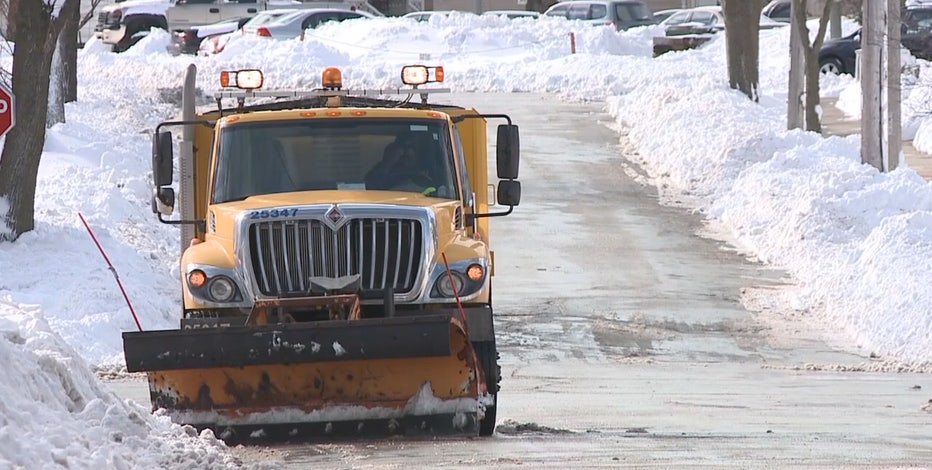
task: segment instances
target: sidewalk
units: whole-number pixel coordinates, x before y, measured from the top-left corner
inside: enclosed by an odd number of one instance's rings
[[[849,118],[840,110],[834,106],[836,99],[822,98],[823,119],[822,126],[824,135],[834,135],[843,136],[860,133],[860,120]],[[905,156],[906,165],[914,170],[928,181],[932,181],[932,155],[920,152],[914,148],[911,141],[903,142],[903,152]]]

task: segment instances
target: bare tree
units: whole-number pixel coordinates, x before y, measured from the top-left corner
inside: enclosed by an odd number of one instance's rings
[[[819,22],[819,28],[814,39],[810,42],[810,33],[806,22],[807,0],[793,0],[793,6],[794,22],[797,28],[796,32],[801,39],[802,52],[804,57],[805,83],[804,115],[805,119],[805,131],[821,132],[821,123],[818,109],[820,102],[820,77],[819,52],[823,44],[828,26],[833,0],[826,1]]]
[[[725,18],[726,45],[729,82],[731,88],[739,90],[754,101],[758,101],[759,95],[759,20],[761,12],[761,5],[759,1],[739,0],[723,0],[723,11]]]
[[[12,69],[12,91],[15,96],[16,125],[7,135],[0,159],[0,207],[6,209],[6,213],[0,213],[0,240],[14,241],[22,234],[34,229],[34,202],[38,169],[46,134],[46,117],[48,109],[49,82],[52,57],[65,22],[79,6],[79,0],[10,0],[10,11],[16,14],[9,17],[16,45]]]

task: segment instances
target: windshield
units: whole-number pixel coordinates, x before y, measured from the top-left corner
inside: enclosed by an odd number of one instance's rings
[[[213,204],[243,199],[255,195],[312,190],[386,190],[412,192],[434,197],[454,199],[457,192],[449,129],[445,121],[434,119],[363,118],[345,119],[336,118],[257,122],[228,125],[220,130],[219,150],[212,198]]]

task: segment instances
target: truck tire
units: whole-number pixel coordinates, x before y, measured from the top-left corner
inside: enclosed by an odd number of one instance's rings
[[[479,363],[485,372],[487,389],[494,399],[494,404],[486,407],[485,415],[481,420],[479,424],[479,432],[480,436],[491,436],[494,432],[496,424],[497,397],[500,387],[501,369],[498,363],[499,356],[494,339],[491,341],[482,341],[474,342],[473,346],[476,352]]]

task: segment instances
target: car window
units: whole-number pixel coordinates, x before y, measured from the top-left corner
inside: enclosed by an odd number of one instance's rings
[[[589,19],[604,19],[607,15],[607,9],[605,5],[601,4],[592,4],[590,10],[589,15]]]
[[[549,16],[567,17],[569,8],[569,5],[559,5],[554,7],[545,14]]]
[[[575,4],[570,7],[567,16],[568,19],[579,20],[584,20],[589,19],[589,4],[585,4],[579,3],[580,4]]]
[[[782,3],[774,6],[769,16],[773,19],[778,19],[776,18],[785,19],[790,19],[791,9],[791,4],[787,3]]]
[[[906,11],[908,12],[904,16],[904,23],[906,23],[908,31],[915,32],[921,31],[926,32],[932,30],[932,9],[914,9]]]
[[[683,12],[676,13],[669,18],[667,20],[665,24],[669,26],[682,24],[688,21],[690,14],[687,10]]]
[[[364,15],[350,11],[342,12],[337,14],[337,20],[340,21],[355,19],[362,18]]]
[[[696,23],[700,23],[705,25],[709,25],[714,24],[715,19],[713,14],[711,12],[701,11],[693,12],[690,22]]]
[[[280,13],[270,13],[257,15],[247,22],[244,26],[249,26],[249,27],[261,25],[266,24],[279,18],[290,12],[282,12]]]
[[[645,5],[637,3],[624,3],[622,4],[616,4],[615,7],[616,15],[621,22],[626,22],[648,21],[654,16]]]

